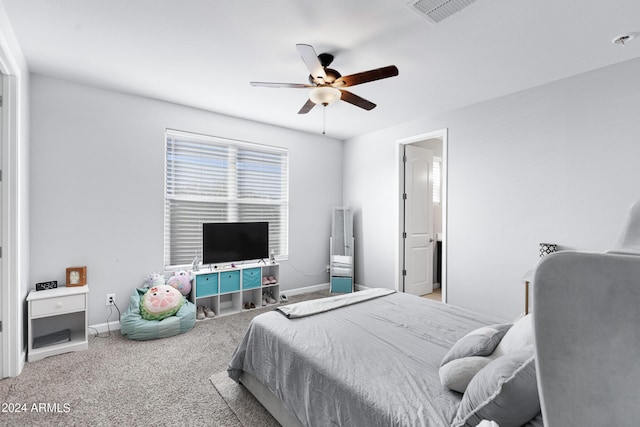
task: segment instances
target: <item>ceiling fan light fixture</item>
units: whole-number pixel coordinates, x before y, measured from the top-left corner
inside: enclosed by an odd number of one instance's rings
[[[293,88],[309,88],[309,97],[297,114],[306,114],[319,104],[325,107],[340,100],[368,111],[376,107],[375,104],[349,91],[342,89],[349,87],[387,78],[399,75],[398,68],[394,65],[379,68],[343,76],[337,71],[327,67],[332,61],[334,57],[330,54],[323,54],[317,55],[313,47],[306,44],[297,44],[296,47],[309,71],[309,84],[257,82],[250,82],[251,86]]]
[[[326,106],[334,103],[341,98],[341,93],[338,89],[328,86],[322,86],[314,88],[310,91],[309,98],[314,104],[320,104]]]

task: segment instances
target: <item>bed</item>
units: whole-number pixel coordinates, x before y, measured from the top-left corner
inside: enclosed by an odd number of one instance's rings
[[[233,356],[228,371],[231,378],[245,385],[282,425],[399,426],[451,426],[464,394],[443,387],[439,375],[441,362],[452,346],[471,331],[490,325],[504,323],[505,320],[406,294],[388,291],[368,299],[333,309],[324,307],[317,313],[303,313],[301,317],[289,318],[287,313],[272,311],[255,317]],[[326,297],[326,304],[351,296]],[[532,426],[543,424],[539,418]]]
[[[228,371],[231,378],[245,385],[281,424],[287,426],[434,426],[471,427],[500,419],[499,427],[524,426],[636,425],[640,414],[637,392],[640,381],[640,328],[640,205],[632,205],[618,245],[606,253],[585,253],[574,251],[561,251],[543,258],[534,271],[534,313],[505,326],[499,319],[402,293],[387,292],[346,305],[341,298],[359,298],[358,294],[329,298],[319,302],[320,309],[304,307],[266,313],[256,317],[232,357]],[[453,361],[482,361],[482,368],[471,373],[464,389],[453,391],[451,381],[444,387],[443,372],[453,351],[476,351],[479,337],[492,344],[483,348],[483,353],[468,353]]]

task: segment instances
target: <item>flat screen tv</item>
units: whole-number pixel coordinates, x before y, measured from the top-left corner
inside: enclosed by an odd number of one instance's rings
[[[265,259],[269,257],[269,239],[268,222],[232,222],[228,223],[203,223],[203,232],[202,236],[203,240],[203,264],[216,264],[228,262],[235,262],[248,260]]]

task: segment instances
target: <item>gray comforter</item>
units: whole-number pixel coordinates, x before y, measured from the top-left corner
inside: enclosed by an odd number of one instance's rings
[[[462,336],[478,327],[504,321],[433,301],[401,293],[389,295],[304,318],[290,319],[275,311],[256,316],[233,355],[228,370],[230,378],[238,381],[242,370],[254,376],[282,401],[283,405],[306,426],[449,426],[462,396],[441,386],[438,373],[440,362],[447,351]]]

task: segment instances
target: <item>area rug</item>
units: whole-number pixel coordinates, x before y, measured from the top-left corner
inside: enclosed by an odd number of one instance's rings
[[[267,427],[271,426],[276,427],[280,425],[243,385],[237,383],[230,379],[226,371],[222,371],[211,376],[210,380],[217,391],[241,424],[246,427]]]

